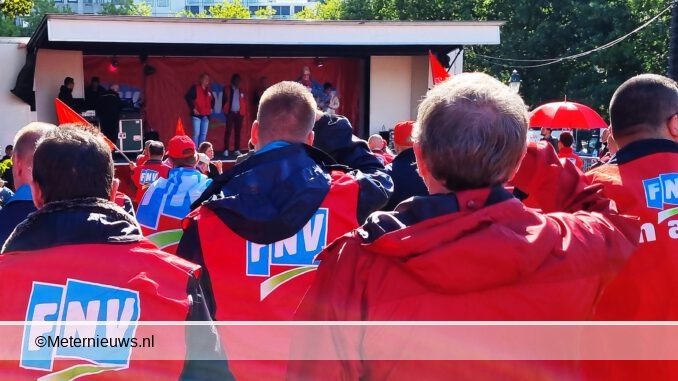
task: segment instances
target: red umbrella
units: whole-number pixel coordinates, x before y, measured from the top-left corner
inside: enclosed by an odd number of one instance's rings
[[[563,128],[574,129],[591,129],[604,128],[608,127],[607,123],[597,112],[585,105],[573,102],[564,101],[562,102],[553,102],[542,105],[533,110],[530,114],[530,127],[545,127],[553,129],[559,129]]]

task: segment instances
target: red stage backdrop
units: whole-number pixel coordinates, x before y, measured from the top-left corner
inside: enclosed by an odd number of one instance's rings
[[[149,76],[143,76],[143,66],[138,57],[117,57],[119,65],[115,72],[110,70],[111,56],[85,56],[84,61],[84,74],[87,82],[92,76],[98,76],[105,88],[114,83],[120,84],[121,98],[133,98],[135,102],[141,99],[145,100],[145,131],[156,130],[165,144],[174,134],[177,118],[181,117],[188,135],[192,136],[192,125],[188,107],[183,97],[189,88],[196,83],[199,75],[204,72],[210,75],[216,100],[215,109],[211,118],[207,139],[214,144],[216,151],[224,150],[225,120],[221,108],[224,87],[229,85],[232,74],[237,73],[241,75],[241,86],[249,102],[248,106],[249,114],[243,125],[240,148],[244,150],[249,139],[251,123],[256,117],[254,102],[255,91],[260,87],[261,79],[265,77],[269,85],[284,80],[298,80],[302,66],[310,66],[312,74],[311,78],[322,86],[323,82],[330,82],[336,88],[341,104],[338,113],[349,118],[353,124],[355,132],[360,131],[359,108],[359,99],[361,91],[360,59],[325,58],[323,67],[317,67],[315,59],[293,58],[250,59],[240,58],[173,58],[149,57],[147,62],[156,69],[156,73]]]

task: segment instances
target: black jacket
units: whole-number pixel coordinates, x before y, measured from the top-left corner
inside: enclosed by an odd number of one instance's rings
[[[31,215],[17,227],[5,244],[1,253],[37,250],[64,245],[89,244],[105,244],[132,243],[141,241],[142,235],[139,225],[131,216],[112,202],[95,198],[82,199],[50,203]],[[216,330],[210,326],[186,326],[187,353],[181,380],[233,380]],[[190,277],[186,288],[193,301],[189,308],[188,321],[211,321],[206,305],[204,296],[198,280],[194,277]],[[112,258],[102,258],[103,263]],[[210,361],[196,361],[197,358]]]
[[[72,90],[63,85],[60,88],[60,90],[58,95],[58,99],[59,99],[65,103],[70,107],[72,107],[73,101]]]
[[[382,210],[389,211],[394,210],[397,205],[408,198],[415,196],[423,196],[428,195],[428,190],[419,173],[418,175],[414,151],[411,147],[399,153],[394,159],[393,162],[386,166],[386,170],[393,182],[394,186],[394,190],[388,202]]]
[[[16,200],[4,205],[0,210],[0,250],[3,245],[12,232],[20,223],[26,219],[29,214],[36,211],[36,208],[32,200]]]

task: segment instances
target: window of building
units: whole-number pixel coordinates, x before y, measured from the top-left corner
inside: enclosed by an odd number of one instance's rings
[[[294,14],[296,14],[304,10],[306,8],[303,6],[294,6]]]
[[[291,7],[289,6],[281,6],[276,15],[281,16],[290,16],[290,11]]]
[[[169,7],[169,0],[157,0],[157,7]]]
[[[200,13],[200,7],[198,6],[186,6],[185,9],[188,12],[192,12],[190,13],[196,14]]]

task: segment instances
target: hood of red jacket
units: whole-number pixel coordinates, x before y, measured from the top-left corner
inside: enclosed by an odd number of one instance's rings
[[[564,256],[561,246],[562,239],[557,225],[536,212],[526,207],[502,188],[461,192],[454,194],[415,197],[400,204],[395,212],[373,214],[359,232],[365,241],[364,248],[376,255],[388,257],[399,262],[403,269],[435,292],[452,293],[465,293],[508,285],[532,274],[551,256]]]

